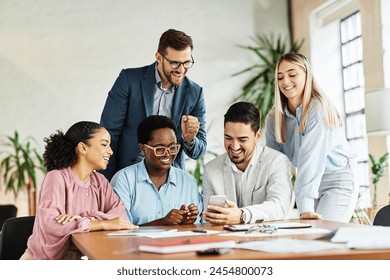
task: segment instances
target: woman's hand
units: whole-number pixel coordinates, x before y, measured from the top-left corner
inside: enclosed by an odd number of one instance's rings
[[[158,225],[179,225],[182,221],[185,214],[185,210],[179,209],[172,209],[164,218],[157,220],[156,221]]]
[[[60,215],[55,218],[55,219],[57,222],[58,223],[65,224],[71,221],[80,219],[83,218],[79,215],[69,214],[62,214],[64,215]]]
[[[181,224],[193,224],[196,220],[199,213],[199,211],[196,205],[192,203],[187,207],[183,204],[181,208],[182,210],[186,210],[185,211]]]
[[[127,229],[129,230],[139,228],[138,226],[131,223],[126,219],[121,217],[120,217],[109,220],[97,220],[95,221],[91,220],[90,231],[105,230],[123,230]]]
[[[321,220],[324,218],[321,215],[314,212],[304,212],[300,214],[300,219],[317,219]]]

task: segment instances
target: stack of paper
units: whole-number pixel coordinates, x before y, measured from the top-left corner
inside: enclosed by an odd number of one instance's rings
[[[331,240],[332,242],[339,243],[346,243],[348,248],[361,249],[390,249],[390,227],[372,226],[367,227],[343,227],[338,229],[335,235]]]

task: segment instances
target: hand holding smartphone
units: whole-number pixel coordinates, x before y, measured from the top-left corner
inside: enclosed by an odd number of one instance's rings
[[[220,207],[227,207],[225,201],[227,197],[225,196],[227,195],[213,195],[209,197],[208,205],[212,205]],[[218,212],[213,210],[207,209],[208,212],[214,213],[218,213]]]

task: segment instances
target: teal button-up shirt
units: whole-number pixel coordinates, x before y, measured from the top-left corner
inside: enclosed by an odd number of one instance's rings
[[[117,172],[114,176],[111,181],[114,190],[123,202],[126,208],[126,212],[129,219],[133,224],[139,225],[153,221],[164,217],[173,209],[179,209],[183,203],[187,206],[193,203],[198,207],[200,213],[203,209],[202,198],[198,190],[198,186],[194,177],[188,173],[180,169],[173,167],[170,168],[167,182],[158,190],[151,181],[147,172],[144,161],[129,166]],[[195,223],[200,223],[200,214],[199,215]]]

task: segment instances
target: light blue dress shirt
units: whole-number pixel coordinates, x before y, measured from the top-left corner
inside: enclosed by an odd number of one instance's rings
[[[166,89],[162,88],[162,81],[157,69],[157,65],[156,63],[155,69],[155,73],[156,83],[154,89],[153,115],[163,115],[172,118],[172,108],[174,93],[175,95],[176,86],[174,86],[170,89]]]
[[[285,122],[286,144],[281,144],[276,142],[274,127],[274,110],[268,115],[266,123],[266,145],[285,154],[297,169],[297,177],[294,183],[294,189],[296,197],[297,206],[300,213],[305,212],[314,212],[314,199],[318,198],[319,190],[321,179],[324,174],[329,174],[333,171],[342,169],[349,165],[356,164],[356,157],[346,139],[344,127],[336,127],[331,129],[326,126],[325,120],[321,109],[318,104],[314,103],[309,111],[307,121],[306,129],[305,133],[299,132],[299,128],[302,116],[302,104],[296,109],[296,117],[290,113],[286,106],[284,117]]]
[[[202,198],[198,190],[198,186],[194,177],[188,173],[175,167],[170,168],[167,181],[158,191],[149,177],[143,160],[140,162],[122,169],[115,174],[111,181],[114,190],[122,200],[126,208],[126,212],[129,219],[133,224],[139,225],[153,221],[164,217],[173,209],[180,209],[182,204],[189,205],[193,202],[198,208],[200,213],[203,211],[203,207]],[[200,223],[200,214],[199,215],[195,223]]]

